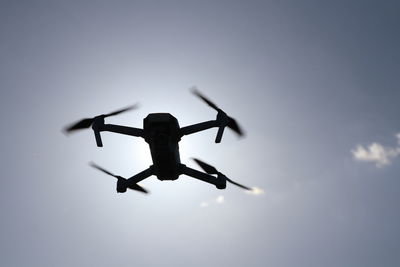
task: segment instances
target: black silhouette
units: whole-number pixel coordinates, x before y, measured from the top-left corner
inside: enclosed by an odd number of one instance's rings
[[[89,164],[93,167],[111,176],[117,178],[117,192],[122,193],[129,189],[147,193],[149,191],[136,184],[154,174],[160,180],[176,180],[180,175],[184,174],[200,180],[214,185],[219,189],[225,189],[227,181],[244,189],[251,190],[250,188],[237,183],[228,178],[213,167],[197,159],[194,159],[206,173],[201,172],[188,167],[180,162],[179,148],[178,144],[182,136],[191,134],[209,129],[218,126],[218,130],[215,142],[220,143],[225,127],[230,128],[240,136],[242,136],[243,132],[235,120],[228,115],[194,88],[192,92],[201,99],[218,112],[216,119],[180,128],[177,119],[169,113],[153,113],[148,115],[143,122],[143,129],[103,123],[106,117],[113,116],[129,110],[137,108],[137,106],[132,106],[110,113],[97,116],[93,118],[86,118],[66,128],[64,132],[69,133],[81,129],[92,127],[95,135],[97,146],[102,147],[103,145],[100,132],[106,131],[138,137],[142,137],[149,144],[153,163],[149,168],[127,179],[120,176],[115,175],[108,171],[93,163]],[[212,174],[217,175],[217,177],[210,175]]]

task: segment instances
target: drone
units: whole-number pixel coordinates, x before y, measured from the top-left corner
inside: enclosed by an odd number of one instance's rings
[[[188,135],[216,127],[218,131],[215,139],[215,143],[220,143],[226,126],[234,131],[238,136],[243,136],[243,132],[236,121],[203,95],[196,88],[192,88],[192,92],[212,108],[217,111],[216,119],[187,126],[181,128],[176,118],[168,113],[150,113],[143,121],[143,129],[111,124],[105,124],[105,118],[117,115],[130,110],[136,109],[137,105],[130,106],[110,113],[83,119],[65,128],[64,131],[68,133],[91,127],[94,132],[96,143],[98,147],[102,147],[103,143],[100,133],[105,131],[142,138],[149,144],[153,164],[145,170],[129,178],[125,178],[114,174],[94,163],[90,163],[91,166],[117,179],[116,191],[119,193],[124,193],[129,189],[145,193],[149,192],[138,183],[154,174],[160,181],[169,180],[176,180],[181,175],[186,175],[213,185],[218,189],[225,189],[228,182],[246,190],[253,190],[230,179],[220,172],[214,167],[198,159],[192,158],[201,168],[204,172],[199,171],[188,167],[181,163],[178,144],[182,137]]]

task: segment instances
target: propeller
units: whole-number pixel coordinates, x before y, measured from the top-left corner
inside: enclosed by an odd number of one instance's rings
[[[82,129],[89,128],[97,118],[104,118],[117,115],[124,112],[138,108],[138,107],[137,103],[136,105],[129,106],[125,108],[106,114],[101,115],[91,118],[86,118],[79,121],[73,124],[72,124],[64,129],[65,132],[68,133],[78,130]]]
[[[224,127],[227,126],[232,130],[238,134],[239,136],[243,136],[244,135],[243,131],[236,121],[236,120],[230,117],[222,110],[215,104],[199,92],[197,88],[196,87],[192,87],[192,93],[194,94],[201,99],[206,103],[212,108],[216,110],[218,112],[217,119],[221,121],[222,123],[219,130],[216,141],[217,140],[221,141],[219,140],[222,138],[223,130]]]
[[[146,189],[137,184],[127,185],[126,186],[127,179],[123,177],[116,175],[103,168],[92,162],[89,163],[90,166],[103,172],[118,179],[117,188],[118,193],[119,192],[125,192],[127,188],[145,193],[147,194],[148,192]],[[118,189],[122,187],[123,189],[120,191]]]
[[[228,178],[214,167],[198,159],[194,158],[193,159],[206,173],[211,174],[215,174],[219,176],[224,178],[227,181],[233,184],[246,190],[252,190],[252,189],[248,187],[238,183]]]
[[[200,93],[199,91],[196,87],[192,87],[191,89],[193,93],[194,94],[200,98],[205,102],[212,108],[219,112],[222,110],[215,104]]]

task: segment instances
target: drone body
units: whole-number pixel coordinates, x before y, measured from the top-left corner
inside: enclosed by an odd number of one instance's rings
[[[144,139],[149,145],[154,168],[155,174],[159,180],[175,180],[179,177],[180,167],[180,158],[178,141],[180,141],[180,128],[177,119],[168,113],[154,113],[148,115],[144,120],[143,126],[144,132]]]
[[[127,179],[113,174],[93,163],[90,165],[118,179],[117,184],[117,192],[124,193],[128,188],[146,193],[148,191],[136,183],[154,175],[160,180],[176,180],[182,174],[195,178],[214,185],[219,189],[225,189],[227,181],[245,189],[250,191],[250,188],[246,187],[231,180],[211,166],[197,159],[194,159],[206,173],[198,171],[181,164],[178,144],[182,136],[191,134],[215,127],[219,128],[215,142],[220,143],[224,129],[227,126],[242,136],[242,132],[236,121],[203,96],[197,91],[193,92],[212,107],[218,111],[216,120],[212,120],[180,128],[177,118],[168,113],[150,113],[143,121],[143,129],[110,124],[105,124],[103,119],[134,108],[132,107],[124,109],[108,114],[99,116],[89,119],[84,119],[67,128],[65,132],[70,132],[75,130],[92,127],[95,135],[97,146],[102,147],[103,145],[100,133],[106,131],[143,138],[148,144],[150,148],[153,164],[147,169]],[[217,177],[210,175],[215,173]]]

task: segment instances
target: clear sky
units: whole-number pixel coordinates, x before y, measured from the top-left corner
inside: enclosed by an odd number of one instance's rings
[[[400,1],[47,1],[3,1],[0,6],[0,118],[2,123],[0,143],[1,178],[0,183],[0,266],[269,266],[273,267],[400,266],[400,158],[399,118],[400,112]],[[188,89],[194,85],[240,123],[248,134],[241,140],[227,129],[221,144],[214,144],[216,129],[183,138],[180,144],[182,162],[197,169],[190,157],[198,157],[213,165],[236,181],[263,189],[264,195],[250,195],[231,185],[223,192],[209,185],[185,176],[174,182],[162,182],[153,177],[141,183],[152,192],[149,196],[135,192],[116,194],[115,180],[87,166],[91,160],[126,178],[152,165],[150,155],[144,140],[108,133],[103,134],[104,148],[96,148],[93,132],[83,131],[68,138],[60,132],[64,126],[78,119],[104,113],[139,102],[141,109],[108,119],[110,123],[141,127],[143,118],[153,112],[171,112],[182,126],[215,118],[215,112],[192,95]]]

